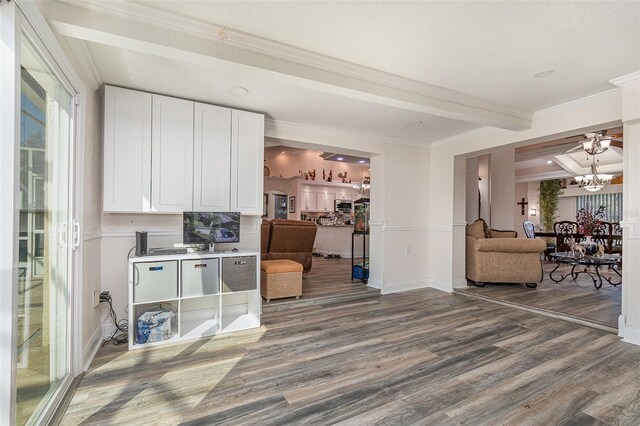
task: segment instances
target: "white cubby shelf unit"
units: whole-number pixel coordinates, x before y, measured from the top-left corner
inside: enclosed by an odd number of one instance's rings
[[[129,331],[128,335],[129,349],[134,349],[211,336],[219,334],[260,327],[261,300],[258,286],[259,280],[259,253],[252,251],[233,252],[208,252],[170,255],[156,255],[130,258],[128,267],[129,295]],[[165,312],[160,316],[169,317],[163,325],[153,327],[152,337],[146,341],[138,338],[138,320],[144,313],[148,319],[159,312]]]

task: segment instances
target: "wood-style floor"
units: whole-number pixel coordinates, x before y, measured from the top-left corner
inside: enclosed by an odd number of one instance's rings
[[[127,351],[124,346],[102,348],[81,382],[61,424],[209,425],[368,424],[439,425],[640,424],[640,347],[621,342],[617,336],[611,333],[456,294],[427,289],[326,306],[311,305],[264,314],[262,328],[145,350]]]
[[[314,304],[328,304],[343,301],[363,299],[380,296],[380,291],[367,286],[360,280],[351,280],[351,259],[326,258],[319,256],[314,256],[311,270],[303,275],[303,294],[299,299],[293,298],[274,299],[267,302],[263,299],[263,312],[270,312],[287,308],[304,306]]]
[[[527,307],[539,309],[567,317],[598,324],[617,330],[619,316],[621,312],[621,286],[615,287],[604,281],[601,289],[596,290],[591,279],[583,273],[574,281],[569,277],[560,283],[556,283],[549,279],[549,272],[557,265],[553,262],[543,262],[544,279],[536,289],[527,289],[524,284],[487,284],[483,287],[471,286],[457,291],[464,293]],[[568,265],[562,265],[555,275],[562,270],[565,275],[572,268]],[[613,276],[618,279],[617,275],[605,268],[601,274],[608,276]]]

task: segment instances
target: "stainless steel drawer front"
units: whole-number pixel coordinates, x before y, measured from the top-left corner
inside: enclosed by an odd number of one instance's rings
[[[238,257],[226,257],[222,259],[222,270],[223,292],[232,292],[252,290],[257,289],[256,274],[256,270],[257,264],[255,256],[242,256]]]
[[[182,285],[182,297],[188,297],[214,294],[219,292],[219,259],[214,259],[188,260],[183,260],[181,265]]]
[[[159,301],[163,300],[176,299],[178,295],[178,261],[166,261],[164,262],[140,262],[134,264],[133,284],[134,294],[134,302]]]

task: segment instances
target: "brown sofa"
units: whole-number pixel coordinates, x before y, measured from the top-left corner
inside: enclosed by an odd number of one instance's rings
[[[525,283],[528,287],[535,288],[538,282],[543,281],[541,255],[547,246],[543,240],[535,239],[518,239],[516,231],[502,231],[490,229],[482,219],[479,219],[472,224],[467,226],[466,239],[466,278],[479,286],[483,286],[485,282],[498,283]]]
[[[312,265],[312,253],[317,229],[317,225],[313,222],[284,219],[275,219],[270,221],[263,219],[261,230],[261,260],[267,260],[288,259],[303,264],[303,272],[310,272]]]

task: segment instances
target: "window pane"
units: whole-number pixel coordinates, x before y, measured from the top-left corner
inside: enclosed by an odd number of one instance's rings
[[[70,159],[71,112],[72,98],[36,50],[24,36],[21,46],[21,111],[19,225],[18,304],[16,367],[16,421],[17,425],[41,423],[42,411],[59,386],[63,377],[69,375],[69,356],[68,335],[69,245],[65,238],[69,213],[69,172],[72,166]]]

